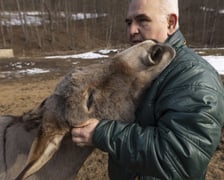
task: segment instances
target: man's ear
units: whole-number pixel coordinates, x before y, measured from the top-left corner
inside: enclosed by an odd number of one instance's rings
[[[168,20],[168,36],[172,35],[177,29],[178,23],[178,16],[175,14],[170,14],[168,17],[167,22]]]

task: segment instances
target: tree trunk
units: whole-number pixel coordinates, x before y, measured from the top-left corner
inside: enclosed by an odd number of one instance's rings
[[[21,11],[20,3],[19,0],[16,0],[17,7],[18,11],[21,24],[23,33],[24,35],[24,39],[27,44],[28,40],[28,37],[27,30],[25,25],[28,25],[25,23],[25,19],[27,18],[24,18],[24,14],[22,13],[25,13]]]
[[[5,34],[4,26],[6,27],[6,24],[4,25],[4,20],[2,19],[0,19],[0,26],[1,30],[2,42],[2,46],[4,49],[7,45]],[[3,0],[1,0],[0,3],[0,5],[1,9],[0,9],[3,14],[5,12]]]

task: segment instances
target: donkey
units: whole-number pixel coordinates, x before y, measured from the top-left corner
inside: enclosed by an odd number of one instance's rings
[[[171,63],[175,56],[175,52],[173,48],[168,45],[159,43],[149,40],[131,47],[116,55],[105,63],[92,65],[86,67],[78,68],[67,74],[57,86],[53,93],[48,97],[36,108],[19,117],[9,116],[0,116],[0,141],[2,145],[0,157],[0,178],[21,180],[19,179],[55,179],[74,179],[81,166],[93,149],[92,147],[81,148],[72,143],[70,132],[71,128],[83,126],[88,118],[107,119],[111,119],[120,121],[133,122],[135,118],[135,111],[142,99],[145,91],[161,72]]]

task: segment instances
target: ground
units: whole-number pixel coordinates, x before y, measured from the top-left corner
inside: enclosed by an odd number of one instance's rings
[[[52,73],[32,76],[15,76],[10,76],[3,78],[0,77],[0,115],[7,114],[20,115],[24,112],[28,111],[36,106],[46,97],[53,91],[55,86],[66,72],[65,70],[73,67],[74,66],[79,66],[84,65],[89,63],[89,61],[79,60],[75,60],[75,62],[72,60],[68,60],[64,61],[60,60],[54,61],[49,61],[44,64],[40,63],[44,61],[40,59],[36,59],[35,62],[39,67],[43,66],[52,68],[54,65],[54,70],[52,70]],[[79,172],[77,179],[80,180],[104,180],[108,179],[107,172],[107,154],[102,152],[96,149],[91,156],[87,160]],[[218,148],[209,165],[207,176],[206,180],[222,180],[224,176],[224,134]],[[6,60],[0,60],[0,70],[8,67],[9,61],[17,62],[18,59]],[[19,62],[29,61],[26,59],[20,59]],[[58,67],[60,67],[60,71],[56,71]],[[191,167],[194,168],[194,165]]]

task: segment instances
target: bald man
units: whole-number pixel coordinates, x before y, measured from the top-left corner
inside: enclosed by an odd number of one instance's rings
[[[224,92],[222,83],[216,71],[204,60],[187,47],[185,40],[179,29],[179,25],[178,0],[131,0],[129,3],[128,13],[125,21],[127,25],[127,33],[130,44],[133,45],[148,39],[152,39],[162,43],[169,43],[176,51],[176,56],[174,60],[158,77],[147,91],[144,99],[136,112],[135,123],[126,123],[114,120],[106,120],[90,119],[86,121],[86,126],[81,128],[73,128],[71,133],[74,141],[77,145],[84,146],[93,146],[109,153],[109,176],[111,180],[125,180],[140,179],[144,180],[167,179],[173,180],[178,179],[200,180],[205,179],[206,172],[208,164],[219,143],[221,134],[221,129],[224,123]]]

